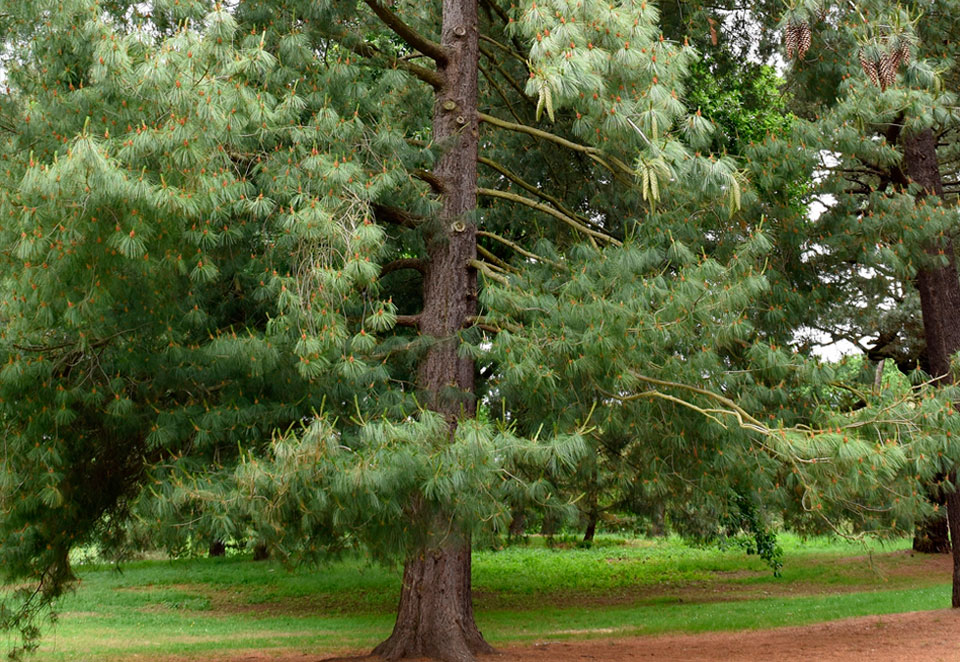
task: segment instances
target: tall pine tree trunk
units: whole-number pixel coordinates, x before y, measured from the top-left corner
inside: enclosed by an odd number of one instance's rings
[[[960,350],[960,287],[953,243],[949,238],[930,245],[927,249],[932,255],[946,258],[946,264],[919,269],[916,279],[920,299],[930,372],[944,383],[951,383],[955,380],[950,368],[950,357]],[[903,166],[910,180],[920,185],[924,191],[918,196],[918,207],[922,202],[922,197],[927,194],[943,196],[943,185],[936,152],[936,138],[931,130],[927,130],[903,136]],[[952,607],[960,607],[960,499],[960,493],[955,489],[946,493],[948,523],[953,544],[953,584]],[[951,473],[951,482],[955,483],[955,473]]]
[[[447,57],[437,65],[444,82],[436,95],[433,123],[434,138],[443,151],[433,172],[441,185],[442,210],[437,227],[428,238],[428,264],[423,285],[423,310],[419,317],[420,332],[434,339],[420,365],[419,386],[429,406],[446,417],[452,435],[459,419],[475,415],[474,362],[458,356],[458,333],[476,313],[477,275],[470,262],[476,259],[476,231],[473,216],[476,205],[478,138],[478,49],[477,0],[443,0],[441,43]],[[392,635],[373,652],[389,660],[427,656],[449,662],[466,662],[474,659],[474,654],[493,650],[483,639],[475,623],[471,595],[471,552],[469,534],[457,531],[457,525],[443,512],[429,516],[438,538],[406,559],[397,621]]]

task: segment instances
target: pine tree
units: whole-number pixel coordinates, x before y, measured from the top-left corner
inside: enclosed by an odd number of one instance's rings
[[[952,156],[956,149],[952,49],[948,36],[957,28],[953,3],[866,3],[798,3],[780,23],[786,36],[799,21],[814,25],[814,43],[805,61],[795,63],[792,70],[799,99],[808,109],[808,128],[801,128],[797,136],[809,156],[817,150],[828,150],[832,157],[820,160],[821,183],[813,193],[826,195],[828,209],[815,226],[820,249],[819,266],[835,288],[850,288],[820,320],[837,335],[848,334],[859,346],[864,336],[877,335],[871,346],[864,348],[874,360],[894,359],[906,373],[921,367],[932,380],[944,384],[955,381],[949,360],[960,348],[960,326],[957,315],[960,293],[953,240],[956,230]],[[931,500],[944,502],[938,495],[945,488],[948,503],[954,490],[953,464],[944,461],[931,488]],[[954,606],[960,606],[960,574],[954,573]],[[851,302],[869,311],[851,318]],[[948,512],[952,520],[960,508],[959,501]],[[960,546],[954,546],[956,560],[960,564]],[[923,328],[916,327],[919,312]]]
[[[556,492],[597,445],[619,438],[625,488],[668,505],[683,528],[702,531],[763,506],[784,510],[800,526],[896,532],[909,524],[923,500],[916,487],[936,470],[918,458],[952,454],[950,404],[923,391],[900,388],[863,394],[866,406],[852,407],[830,368],[794,355],[784,340],[790,327],[775,306],[799,300],[766,267],[774,250],[764,230],[762,192],[715,143],[713,122],[683,103],[695,49],[661,32],[657,7],[645,2],[432,3],[247,0],[227,6],[201,0],[158,0],[152,3],[32,0],[2,14],[9,92],[4,96],[0,241],[3,257],[0,399],[5,440],[0,487],[0,561],[7,576],[36,579],[41,590],[0,611],[3,626],[23,628],[35,605],[55,599],[70,583],[69,549],[95,540],[120,553],[131,544],[131,518],[162,532],[169,546],[188,545],[171,523],[196,519],[195,539],[256,539],[288,562],[356,549],[405,563],[395,632],[375,650],[380,656],[467,660],[489,648],[475,625],[470,592],[470,540],[508,526],[512,503],[557,504]],[[489,417],[474,416],[480,399],[489,403]]]

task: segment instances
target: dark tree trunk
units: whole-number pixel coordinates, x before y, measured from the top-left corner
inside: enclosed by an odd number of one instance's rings
[[[512,511],[512,517],[508,531],[508,537],[511,541],[524,538],[522,537],[525,535],[527,518],[525,509],[520,506],[515,506]]]
[[[209,557],[221,557],[225,556],[226,549],[224,541],[220,540],[214,540],[209,546],[208,553]]]
[[[588,514],[588,520],[583,539],[583,542],[588,543],[594,541],[598,519],[598,514],[596,510],[591,510]]]
[[[960,608],[960,555],[957,551],[960,544],[956,542],[960,540],[960,490],[953,490],[946,495],[948,518],[951,539],[955,542],[953,546],[953,565],[952,608]],[[950,481],[955,485],[957,480],[956,471],[950,475]]]
[[[960,349],[960,287],[953,242],[949,238],[931,244],[927,250],[932,256],[945,259],[945,264],[938,264],[920,269],[917,274],[916,283],[919,291],[930,374],[944,384],[953,383],[956,376],[951,372],[950,357]],[[943,185],[936,152],[936,138],[930,129],[903,137],[903,165],[909,179],[923,188],[917,199],[918,207],[924,204],[923,198],[927,195],[943,196]],[[960,510],[960,493],[954,488],[946,493],[948,523],[952,541],[954,567],[952,607],[960,607]]]
[[[666,523],[666,510],[663,502],[658,502],[652,509],[651,519],[648,531],[649,536],[658,538],[667,536]]]
[[[476,314],[477,274],[471,262],[476,259],[476,229],[473,216],[476,204],[478,140],[478,45],[477,0],[443,0],[441,42],[445,57],[438,60],[437,69],[444,82],[436,94],[433,123],[434,139],[444,148],[433,172],[441,188],[442,211],[427,240],[428,261],[423,286],[423,309],[419,317],[420,332],[434,339],[419,367],[419,386],[428,407],[446,416],[452,436],[459,419],[475,415],[474,361],[458,356],[458,334]],[[426,545],[406,560],[397,621],[392,635],[373,652],[387,659],[427,657],[453,662],[473,661],[475,654],[493,650],[483,639],[475,623],[471,595],[471,552],[469,535],[458,531],[458,524],[443,513],[425,514],[419,506],[412,509],[433,525],[434,538],[428,530]]]
[[[553,514],[549,512],[544,513],[540,532],[543,537],[551,538],[556,534],[559,524],[558,518]]]
[[[946,510],[946,500],[941,489],[937,487],[930,487],[927,492],[927,497],[929,501],[938,505],[940,509],[936,514],[917,523],[913,541],[913,550],[919,553],[935,554],[940,553],[947,553],[951,552],[951,547]],[[946,477],[940,474],[933,478],[938,484]]]
[[[404,569],[403,585],[397,619],[393,633],[389,638],[374,649],[373,653],[389,660],[426,657],[452,662],[464,662],[473,660],[476,653],[493,652],[492,648],[485,642],[475,623],[472,604],[470,571],[471,559],[469,544],[459,544],[423,552],[423,557],[408,559]]]
[[[270,559],[270,551],[267,544],[259,542],[254,545],[253,552],[253,561],[262,561]]]
[[[913,550],[919,553],[936,554],[951,552],[951,546],[946,513],[925,519],[916,524],[913,542]]]
[[[590,481],[588,487],[586,517],[587,523],[583,539],[583,543],[591,543],[594,539],[599,516],[599,483],[598,468],[596,460],[592,464],[590,474]]]

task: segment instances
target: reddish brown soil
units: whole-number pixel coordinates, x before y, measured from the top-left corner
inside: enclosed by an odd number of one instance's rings
[[[693,635],[667,635],[578,641],[542,642],[533,645],[507,646],[497,655],[482,657],[480,662],[614,662],[655,660],[661,662],[955,662],[960,661],[960,611],[939,610],[855,618],[807,626],[754,631],[712,633]],[[228,657],[204,658],[204,662],[319,662],[332,659],[318,654],[252,651],[236,653]]]

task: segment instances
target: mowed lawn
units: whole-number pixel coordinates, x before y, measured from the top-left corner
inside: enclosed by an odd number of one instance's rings
[[[855,616],[944,608],[950,605],[950,560],[945,556],[913,555],[906,540],[885,546],[783,536],[784,562],[783,576],[776,579],[762,561],[737,549],[696,548],[675,540],[600,539],[592,548],[545,548],[541,541],[497,551],[478,550],[474,557],[474,587],[479,626],[493,644],[583,637],[775,627]],[[276,562],[254,562],[244,555],[224,558],[147,561],[125,564],[120,570],[104,565],[79,566],[80,586],[62,603],[60,620],[45,636],[38,661],[200,659],[248,650],[328,653],[369,648],[390,633],[399,589],[399,570],[379,567],[357,559],[288,571]]]

